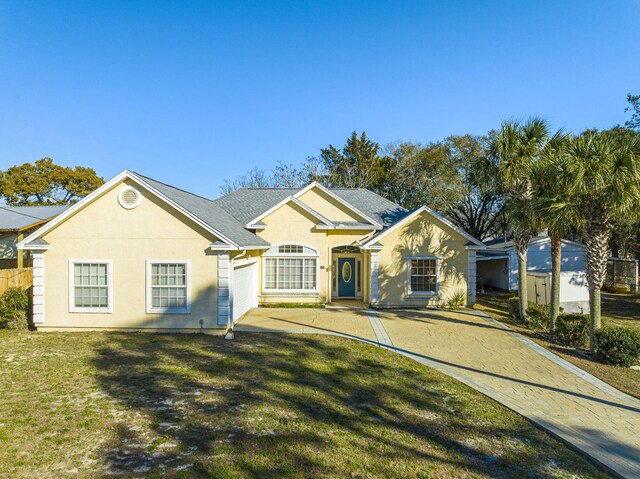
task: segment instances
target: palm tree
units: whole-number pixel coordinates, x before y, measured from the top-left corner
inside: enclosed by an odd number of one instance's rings
[[[586,276],[589,289],[591,329],[590,340],[590,350],[594,351],[594,332],[601,327],[601,288],[605,278],[606,266],[609,255],[609,243],[615,220],[637,215],[640,208],[640,139],[616,136],[610,132],[587,131],[569,142],[562,167],[564,177],[570,179],[565,182],[572,184],[571,194],[580,214],[582,234],[586,250]]]
[[[489,143],[489,158],[485,174],[494,178],[505,197],[505,211],[508,222],[508,229],[518,256],[518,289],[521,320],[526,321],[526,311],[528,304],[526,281],[527,271],[526,265],[529,241],[539,230],[539,222],[530,207],[533,196],[533,185],[531,179],[533,167],[549,137],[549,128],[545,120],[537,118],[531,118],[525,122],[515,121],[504,121],[500,130],[492,134]]]
[[[540,160],[535,164],[532,174],[532,181],[534,188],[534,196],[531,204],[533,212],[539,217],[541,222],[546,225],[550,239],[552,270],[550,308],[549,327],[550,333],[554,334],[556,320],[559,314],[560,292],[560,280],[562,257],[562,239],[570,230],[574,229],[578,219],[575,202],[571,199],[572,183],[572,178],[563,174],[564,162],[568,144],[571,139],[560,130],[548,142],[541,153]]]

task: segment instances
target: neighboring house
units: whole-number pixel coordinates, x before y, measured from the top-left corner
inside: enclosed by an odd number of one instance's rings
[[[19,247],[31,251],[34,257],[34,324],[41,329],[122,328],[164,330],[194,330],[226,327],[257,304],[282,302],[325,303],[348,298],[376,306],[442,306],[456,296],[475,303],[476,251],[486,246],[426,207],[410,212],[366,189],[329,189],[315,182],[301,189],[241,189],[216,200],[207,199],[126,170],[22,241]]]
[[[489,286],[504,290],[518,290],[518,268],[517,255],[513,242],[502,239],[493,240],[485,241],[486,250],[478,253],[477,257],[478,263],[477,268],[480,286]],[[545,272],[551,270],[551,257],[550,238],[546,236],[536,236],[530,241],[527,259],[527,272]],[[583,244],[570,241],[562,240],[562,260],[561,271],[585,272],[585,248]]]
[[[20,268],[24,266],[30,266],[30,261],[29,254],[22,251],[18,255],[17,243],[41,226],[70,207],[68,205],[46,206],[36,206],[16,207],[0,205],[0,269],[13,268]]]

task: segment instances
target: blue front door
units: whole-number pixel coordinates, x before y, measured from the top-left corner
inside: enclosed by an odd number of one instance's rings
[[[355,297],[356,289],[356,279],[355,258],[338,258],[338,297]]]

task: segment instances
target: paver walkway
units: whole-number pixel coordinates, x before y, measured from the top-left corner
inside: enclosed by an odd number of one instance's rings
[[[350,311],[259,309],[246,314],[236,329],[337,334],[376,343],[442,371],[471,386],[530,419],[575,447],[583,451],[621,477],[640,478],[640,402],[614,389],[493,320],[475,312],[409,311]]]

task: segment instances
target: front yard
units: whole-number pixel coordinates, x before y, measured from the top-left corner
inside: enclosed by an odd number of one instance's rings
[[[154,477],[399,477],[609,477],[591,463],[512,412],[447,376],[383,349],[338,337],[239,333],[235,342],[204,335],[159,335],[135,333],[35,333],[0,331],[0,477],[93,477],[97,476]]]
[[[585,353],[552,341],[547,335],[529,330],[514,322],[508,317],[507,299],[512,296],[511,292],[503,294],[492,294],[478,295],[476,309],[483,311],[494,318],[507,323],[512,328],[582,369],[626,393],[640,399],[640,371],[605,364]],[[602,309],[603,323],[617,326],[640,329],[640,295],[618,295],[602,293]]]

